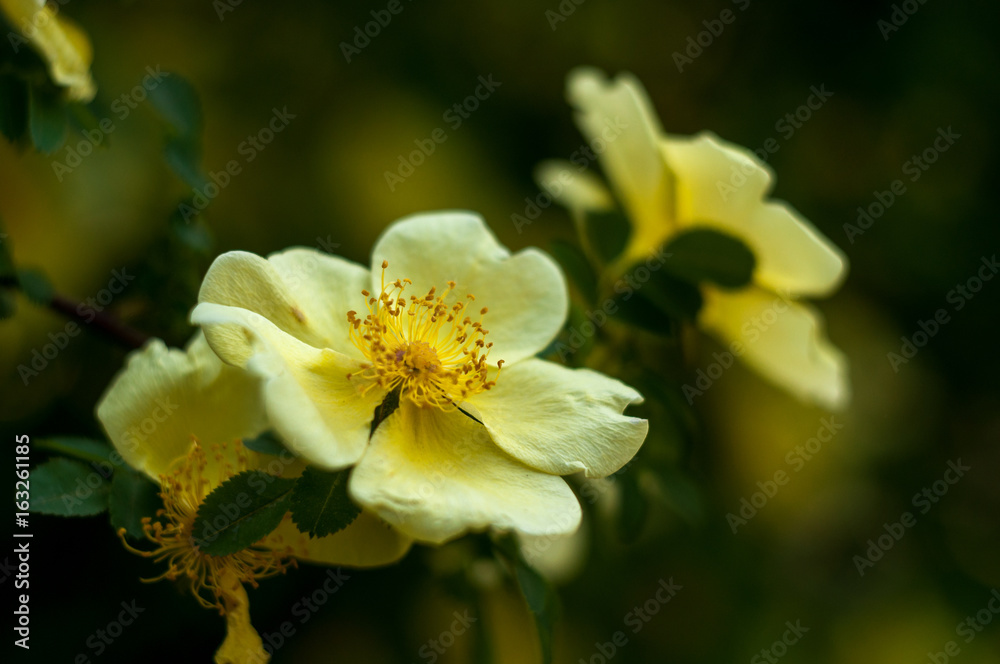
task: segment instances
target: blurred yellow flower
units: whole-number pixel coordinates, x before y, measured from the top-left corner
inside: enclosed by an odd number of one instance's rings
[[[310,249],[292,249],[263,258],[240,251],[220,255],[207,274],[191,321],[202,326],[210,345],[224,361],[260,377],[266,415],[289,447],[315,465],[332,470],[354,465],[348,488],[353,499],[417,540],[439,543],[471,529],[495,528],[539,535],[573,532],[580,521],[580,505],[561,475],[583,471],[590,477],[612,474],[633,456],[646,436],[647,421],[622,415],[625,408],[643,399],[633,388],[588,369],[573,370],[534,357],[553,340],[566,319],[568,304],[565,280],[554,260],[532,248],[510,255],[476,214],[445,212],[412,216],[392,224],[373,248],[374,273],[349,261]]]
[[[337,565],[370,566],[392,563],[406,553],[410,542],[370,514],[362,513],[350,526],[333,535],[312,540],[298,530],[287,515],[276,530],[252,547],[228,555],[216,556],[201,552],[193,529],[198,508],[209,493],[228,478],[244,470],[257,469],[294,477],[305,465],[289,454],[286,458],[258,454],[245,449],[240,439],[259,435],[266,427],[255,378],[222,364],[199,333],[185,351],[169,350],[156,339],[130,357],[126,369],[117,376],[97,407],[98,417],[123,460],[159,482],[164,505],[155,519],[144,519],[144,534],[157,547],[141,551],[125,543],[128,550],[167,564],[167,570],[152,580],[187,578],[200,605],[217,608],[227,619],[227,638],[215,657],[218,663],[268,660],[260,638],[251,625],[244,582],[256,588],[258,579],[280,573],[297,559]]]
[[[47,3],[43,0],[0,0],[0,7],[9,22],[21,35],[11,34],[10,39],[16,50],[18,43],[28,42],[42,57],[48,66],[51,78],[58,85],[66,88],[70,98],[76,101],[89,102],[96,95],[96,87],[90,73],[92,49],[87,35],[69,19],[58,15],[58,8],[55,3]]]
[[[771,169],[750,151],[705,132],[692,137],[667,135],[662,129],[643,86],[627,72],[612,81],[595,69],[579,68],[568,75],[567,96],[576,111],[576,122],[589,141],[600,145],[599,162],[631,224],[631,233],[621,258],[610,268],[619,276],[639,260],[647,259],[680,232],[702,226],[732,235],[748,246],[757,257],[751,285],[731,291],[707,284],[702,287],[704,302],[696,323],[730,347],[738,343],[742,357],[755,371],[798,397],[835,410],[849,402],[846,359],[823,335],[820,314],[797,299],[801,297],[827,295],[839,286],[846,272],[846,257],[788,204],[767,198],[774,179]],[[614,209],[614,198],[600,180],[572,162],[551,161],[541,164],[536,175],[539,184],[570,210],[579,224],[586,212]],[[610,125],[619,128],[613,137],[605,133]]]

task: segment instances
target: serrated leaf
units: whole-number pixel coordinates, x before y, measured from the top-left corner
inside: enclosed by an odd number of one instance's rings
[[[64,458],[55,458],[36,467],[30,474],[30,512],[62,516],[89,516],[101,513],[108,508],[108,498],[111,484],[99,473],[89,466],[78,461]]]
[[[621,254],[626,246],[631,233],[631,225],[626,216],[619,209],[609,211],[589,211],[585,212],[584,225],[587,244],[596,255],[606,263],[610,263]]]
[[[45,154],[51,154],[59,149],[64,144],[68,131],[68,119],[65,107],[58,95],[36,87],[31,90],[29,97],[29,125],[32,142],[37,150]]]
[[[26,136],[28,128],[28,86],[23,80],[16,76],[10,75],[0,75],[0,130],[12,143],[16,143]]]
[[[583,253],[575,246],[565,242],[553,241],[550,245],[549,251],[561,266],[572,282],[579,290],[587,302],[593,304],[597,299],[598,279],[592,266]]]
[[[48,305],[51,301],[55,292],[54,288],[46,275],[38,269],[30,268],[17,270],[17,277],[21,290],[30,301],[43,306]]]
[[[291,504],[292,519],[301,532],[307,533],[312,537],[324,537],[340,531],[352,523],[362,510],[352,502],[347,491],[349,475],[349,470],[326,472],[310,467],[303,472],[298,480],[292,495]]]
[[[102,441],[88,438],[67,436],[42,439],[33,442],[34,447],[43,449],[74,457],[88,462],[103,463],[109,462],[110,458],[114,451],[110,445]]]
[[[148,97],[152,106],[160,116],[171,128],[174,134],[181,136],[194,136],[200,132],[202,124],[202,113],[198,95],[192,84],[175,72],[164,73],[158,84],[150,89]]]
[[[543,664],[551,664],[553,656],[552,650],[554,629],[558,605],[558,595],[548,580],[526,562],[523,557],[516,536],[507,534],[495,540],[496,549],[510,564],[513,568],[516,580],[535,622],[538,633]]]
[[[231,554],[251,546],[270,534],[281,522],[290,505],[291,494],[296,480],[277,477],[261,471],[253,470],[240,473],[232,477],[210,493],[199,507],[193,527],[193,536],[200,550],[210,555],[219,556]]]
[[[742,241],[730,235],[709,228],[695,228],[678,234],[667,244],[663,251],[669,256],[663,264],[665,270],[679,278],[692,283],[709,281],[725,288],[738,288],[750,283],[756,262],[754,254]]]
[[[143,537],[144,533],[141,521],[143,517],[153,517],[162,504],[159,494],[159,487],[148,478],[128,467],[120,467],[113,474],[109,498],[109,511],[111,524],[116,532],[121,528],[125,528],[127,535],[137,539]]]

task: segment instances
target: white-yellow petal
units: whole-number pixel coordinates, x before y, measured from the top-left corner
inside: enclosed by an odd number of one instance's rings
[[[576,121],[581,131],[590,143],[600,140],[603,150],[593,147],[612,187],[617,193],[632,223],[632,234],[626,252],[626,260],[636,259],[655,250],[675,229],[671,214],[673,209],[673,191],[672,175],[658,145],[664,133],[643,85],[633,76],[625,72],[611,81],[599,69],[579,68],[570,73],[567,80],[567,95],[570,103],[577,110]]]
[[[728,292],[710,288],[704,288],[705,304],[699,315],[699,325],[728,346],[733,342],[741,343],[743,350],[741,359],[764,377],[801,399],[834,410],[842,408],[849,400],[846,357],[825,338],[820,314],[804,304],[784,300],[773,292],[751,287]]]
[[[262,315],[243,309],[202,302],[192,312],[192,322],[202,326],[209,343],[218,355],[227,362],[242,361],[247,371],[260,378],[262,399],[268,420],[291,450],[319,467],[332,470],[352,465],[362,456],[366,445],[375,408],[386,395],[379,387],[363,392],[364,384],[347,376],[362,371],[363,362],[329,349],[312,347],[280,329]]]
[[[58,14],[58,8],[41,0],[0,0],[0,7],[13,27],[32,45],[47,63],[52,80],[57,84],[66,88],[70,98],[82,102],[89,102],[96,95],[96,87],[90,73],[92,57],[92,47],[86,34],[70,20]],[[16,49],[16,35],[12,32],[6,37]]]
[[[551,195],[555,201],[567,208],[576,215],[581,215],[585,212],[594,210],[599,211],[613,209],[614,201],[606,186],[598,177],[588,170],[582,170],[571,162],[559,160],[547,160],[540,163],[535,169],[535,180],[539,187]]]
[[[173,462],[187,454],[193,438],[208,446],[257,435],[266,428],[257,379],[220,362],[208,346],[203,336],[199,333],[185,350],[169,349],[159,340],[152,340],[142,349],[129,356],[125,369],[115,377],[97,406],[97,416],[119,454],[131,466],[142,471],[155,480],[167,472]]]
[[[634,456],[645,439],[648,429],[647,420],[622,415],[627,406],[640,403],[644,400],[637,391],[617,380],[587,369],[572,369],[539,359],[530,359],[501,370],[495,387],[471,398],[470,403],[498,446],[527,465],[545,472],[562,475],[583,471],[587,477],[604,477],[618,470]]]
[[[321,538],[312,538],[300,532],[293,522],[287,518],[267,539],[265,545],[279,550],[289,545],[297,560],[332,565],[364,568],[391,564],[402,558],[409,550],[412,540],[377,517],[367,511],[363,511],[354,522],[341,531]]]
[[[559,267],[549,256],[535,249],[526,249],[513,255],[501,245],[479,215],[466,212],[439,212],[412,216],[393,223],[376,243],[372,256],[373,293],[381,292],[380,264],[387,260],[386,283],[405,277],[413,281],[407,292],[420,298],[435,286],[438,294],[445,290],[448,281],[457,282],[454,299],[472,293],[476,299],[468,311],[477,313],[482,306],[489,309],[483,325],[490,332],[486,340],[494,344],[488,359],[494,366],[499,359],[508,364],[533,355],[544,349],[558,333],[568,313],[567,285]]]
[[[318,348],[330,348],[349,355],[357,356],[358,350],[349,342],[347,311],[365,306],[361,290],[369,288],[370,277],[367,269],[349,261],[313,249],[293,248],[264,258],[248,252],[234,251],[220,255],[207,272],[199,294],[199,301],[242,308],[262,315],[288,334]]]
[[[352,473],[349,487],[352,498],[403,532],[420,541],[439,543],[468,532],[491,528],[541,535],[573,532],[579,524],[581,513],[579,504],[564,479],[528,468],[496,447],[483,427],[462,413],[419,408],[404,400],[398,409],[376,429],[368,451]]]
[[[809,222],[783,202],[766,200],[774,181],[772,171],[749,150],[721,140],[708,131],[693,137],[670,137],[663,141],[663,151],[676,177],[677,220],[680,227],[709,226],[733,235],[742,240],[754,253],[757,260],[754,281],[761,286],[795,295],[825,295],[839,286],[845,273],[846,260],[841,251]]]

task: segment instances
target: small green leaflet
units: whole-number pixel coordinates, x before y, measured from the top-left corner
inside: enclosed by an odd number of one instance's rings
[[[291,495],[296,480],[277,477],[261,471],[255,470],[241,472],[220,485],[207,496],[199,508],[193,527],[193,536],[198,547],[202,552],[216,556],[228,555],[249,547],[266,537],[279,525],[290,506]]]
[[[756,263],[755,255],[742,241],[730,235],[707,228],[696,228],[677,234],[663,249],[667,257],[663,264],[664,269],[679,278],[692,283],[703,281],[710,281],[722,287],[732,289],[744,286],[750,282]]]
[[[351,501],[347,490],[349,475],[349,470],[326,472],[309,467],[305,470],[296,484],[291,501],[292,519],[301,532],[307,533],[312,537],[323,537],[340,531],[352,523],[362,511]]]
[[[101,473],[81,462],[64,458],[54,458],[36,467],[30,474],[30,512],[62,516],[89,516],[101,513],[108,508],[110,484]]]
[[[67,456],[71,456],[86,461],[102,464],[109,462],[114,451],[106,442],[87,438],[67,436],[43,439],[34,443],[34,447],[56,452]]]
[[[45,154],[51,154],[58,150],[65,142],[68,132],[68,118],[66,109],[61,100],[58,93],[37,87],[33,87],[30,91],[29,100],[29,128],[32,141],[38,151]]]

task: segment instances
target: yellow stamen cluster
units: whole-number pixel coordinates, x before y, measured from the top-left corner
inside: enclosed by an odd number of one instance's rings
[[[125,528],[119,529],[118,534],[126,548],[132,552],[158,562],[167,561],[167,570],[158,576],[143,581],[175,580],[184,577],[190,580],[193,592],[199,603],[206,608],[215,608],[224,614],[234,580],[256,588],[258,579],[284,573],[289,565],[296,566],[295,560],[289,558],[291,549],[275,550],[252,547],[225,556],[214,556],[200,551],[193,529],[198,509],[208,493],[209,481],[205,478],[208,461],[203,447],[195,440],[188,454],[179,467],[170,474],[160,476],[161,491],[164,507],[156,512],[156,521],[149,517],[142,518],[144,535],[158,547],[150,551],[136,549],[125,540]],[[242,443],[237,441],[234,452],[226,453],[226,444],[216,447],[214,453],[221,481],[247,469],[247,455]],[[236,457],[235,467],[226,457]]]
[[[362,390],[367,391],[377,386],[390,391],[400,389],[400,395],[420,406],[454,410],[458,403],[495,385],[497,379],[490,380],[486,361],[493,343],[484,341],[488,333],[482,322],[488,308],[481,308],[478,322],[464,314],[475,299],[471,294],[449,305],[445,304],[457,285],[449,280],[447,289],[438,296],[434,287],[423,297],[412,295],[407,299],[403,295],[405,288],[412,283],[409,279],[398,279],[386,289],[385,274],[388,262],[382,264],[382,291],[377,297],[364,290],[369,315],[359,319],[356,310],[347,313],[352,341],[371,363],[360,373],[347,375],[370,382]]]

